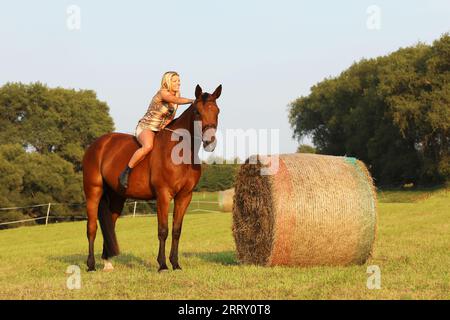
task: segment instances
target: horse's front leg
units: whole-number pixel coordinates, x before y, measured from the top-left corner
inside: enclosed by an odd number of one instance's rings
[[[159,272],[164,271],[168,269],[166,262],[165,249],[165,243],[168,236],[168,214],[169,206],[171,198],[168,192],[164,191],[159,193],[157,197],[157,208],[158,228],[159,250],[157,261],[159,264]]]
[[[176,195],[175,200],[174,213],[173,217],[172,238],[172,243],[170,255],[169,259],[172,265],[174,270],[182,270],[178,262],[178,249],[179,241],[181,234],[183,219],[192,197],[192,192],[187,193],[180,193]]]

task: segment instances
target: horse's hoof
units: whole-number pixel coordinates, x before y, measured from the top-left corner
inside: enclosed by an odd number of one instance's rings
[[[168,272],[169,271],[167,266],[165,267],[160,267],[158,271],[159,273],[164,272]]]
[[[110,272],[114,271],[114,267],[110,266],[112,267],[106,267],[106,265],[103,269],[104,272]]]
[[[87,268],[88,268],[87,270],[88,272],[95,271],[96,271],[95,266],[95,259],[91,256],[89,256],[86,262]]]
[[[90,266],[87,270],[88,272],[92,272],[96,271],[95,266],[94,268],[90,268]]]
[[[104,265],[103,271],[106,272],[110,272],[114,270],[114,268],[111,262],[107,260],[103,260],[104,264]]]
[[[178,264],[177,266],[173,266],[173,270],[175,271],[179,270],[180,272],[182,269]]]

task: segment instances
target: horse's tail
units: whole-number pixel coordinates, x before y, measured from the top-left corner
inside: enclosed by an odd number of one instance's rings
[[[104,241],[103,244],[103,248],[102,259],[106,259],[110,258],[119,254],[119,248],[117,240],[111,211],[109,206],[110,202],[108,193],[104,190],[103,194],[100,201],[98,209],[98,218],[100,225]]]

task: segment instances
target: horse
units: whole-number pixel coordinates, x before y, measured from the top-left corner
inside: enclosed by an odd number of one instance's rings
[[[219,111],[216,101],[221,95],[222,85],[218,86],[212,94],[203,91],[198,84],[195,89],[195,100],[183,113],[155,135],[153,149],[130,173],[128,186],[125,190],[120,184],[118,178],[121,170],[128,162],[132,155],[139,147],[137,139],[132,135],[121,133],[108,133],[98,138],[86,149],[83,159],[83,186],[86,199],[88,252],[87,265],[89,271],[95,271],[94,244],[96,236],[98,218],[104,239],[102,256],[105,272],[113,269],[110,259],[120,253],[115,231],[116,222],[122,211],[127,198],[143,200],[156,200],[158,228],[159,250],[157,260],[159,264],[158,272],[168,270],[165,252],[165,243],[168,236],[168,214],[170,201],[174,199],[172,234],[172,242],[169,259],[174,270],[181,270],[178,258],[178,246],[182,228],[183,218],[192,198],[193,191],[201,176],[201,163],[198,156],[201,141],[206,152],[213,152],[217,141],[215,136],[217,128]],[[172,161],[181,142],[187,143],[188,148],[182,148],[178,156],[182,155],[184,160]]]

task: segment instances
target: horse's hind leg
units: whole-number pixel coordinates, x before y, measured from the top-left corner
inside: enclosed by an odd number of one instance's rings
[[[104,240],[102,257],[104,264],[104,271],[112,271],[114,268],[110,259],[113,256],[119,254],[119,248],[115,232],[116,221],[121,214],[123,209],[126,198],[120,196],[112,191],[108,191],[109,202],[109,206],[108,215],[100,218],[100,222],[102,218],[107,219],[111,219],[112,225],[112,229],[109,236],[104,234]],[[109,243],[105,242],[109,240]]]
[[[85,192],[86,196],[87,218],[87,236],[89,244],[89,252],[87,261],[88,271],[95,271],[94,243],[96,237],[97,227],[97,222],[98,212],[101,196],[102,198],[103,189],[102,187],[92,186]]]

